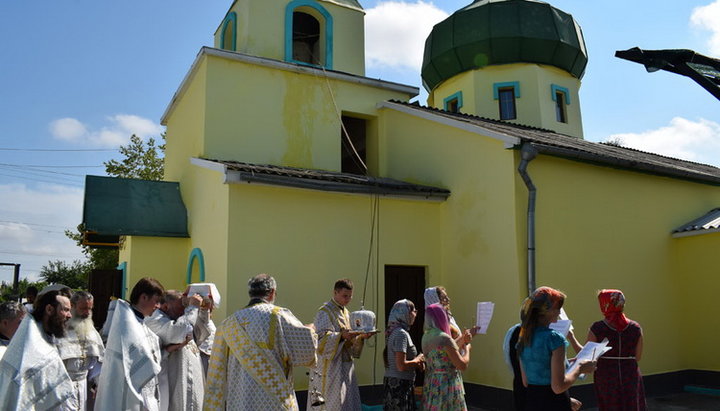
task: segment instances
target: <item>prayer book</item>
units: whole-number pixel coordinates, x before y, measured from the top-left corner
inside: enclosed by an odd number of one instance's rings
[[[478,333],[482,334],[486,334],[488,329],[489,324],[492,318],[494,309],[494,302],[477,302],[477,310],[476,325],[478,328]]]

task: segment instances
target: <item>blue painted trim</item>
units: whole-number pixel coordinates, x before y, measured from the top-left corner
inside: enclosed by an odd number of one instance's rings
[[[232,24],[232,31],[233,35],[232,40],[232,46],[231,51],[237,51],[236,45],[237,39],[237,14],[234,12],[230,12],[226,17],[222,27],[220,39],[220,49],[226,49],[225,44],[225,32],[229,24]]]
[[[285,61],[304,65],[315,66],[304,62],[293,60],[292,53],[293,14],[296,8],[305,6],[313,8],[323,16],[325,25],[325,63],[323,66],[328,69],[333,69],[333,57],[332,53],[333,47],[333,19],[331,14],[323,7],[314,0],[295,0],[286,5],[285,22]]]
[[[684,392],[696,393],[700,394],[716,396],[720,396],[720,389],[716,389],[712,388],[702,387],[688,385],[684,386]]]
[[[462,106],[463,108],[463,98],[462,91],[459,91],[447,97],[443,100],[443,106],[445,111],[448,111],[448,103],[452,101],[453,100],[457,99],[458,105],[458,111]]]
[[[501,82],[493,84],[493,95],[495,100],[499,100],[499,90],[503,88],[513,88],[514,92],[515,98],[521,98],[520,89],[520,84],[517,80],[513,82]]]
[[[567,105],[571,104],[570,99],[570,94],[568,88],[563,87],[553,84],[551,86],[551,96],[553,101],[557,101],[557,95],[556,97],[557,92],[562,92],[565,96],[565,104]]]
[[[202,252],[200,248],[194,248],[190,254],[188,263],[187,267],[186,280],[186,284],[192,284],[192,272],[193,264],[196,258],[198,260],[199,274],[199,282],[205,282],[205,268],[204,257]]]
[[[125,298],[127,293],[127,262],[122,262],[115,268],[118,270],[122,271],[122,281],[121,290],[122,294],[119,298]]]

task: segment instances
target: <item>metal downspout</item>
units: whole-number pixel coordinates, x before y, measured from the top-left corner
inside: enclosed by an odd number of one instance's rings
[[[522,143],[521,150],[521,161],[518,167],[518,171],[524,182],[528,190],[527,227],[527,279],[528,295],[532,294],[536,287],[535,251],[536,253],[535,240],[535,215],[536,193],[536,188],[527,172],[528,163],[538,155],[538,150],[530,143]]]

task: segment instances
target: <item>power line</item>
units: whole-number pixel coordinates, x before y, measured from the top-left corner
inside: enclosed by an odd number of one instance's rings
[[[17,221],[1,220],[0,219],[0,223],[1,223],[22,224],[34,226],[47,227],[58,228],[69,229],[73,229],[76,227],[70,227],[51,225],[44,224],[30,223]]]
[[[46,257],[69,258],[81,258],[81,256],[65,255],[51,254],[41,253],[37,253],[19,252],[15,250],[9,251],[0,251],[0,254],[14,255],[23,256]]]
[[[74,182],[69,181],[71,180],[58,181],[46,180],[29,177],[23,176],[10,175],[6,174],[0,173],[0,176],[10,177],[11,178],[24,179],[33,181],[44,182],[42,183],[62,184],[69,185],[78,187],[82,187],[83,185],[82,183]]]
[[[47,170],[32,168],[35,166],[20,166],[2,163],[0,163],[0,167],[2,167],[11,170],[22,170],[33,171],[43,173],[56,174],[61,175],[74,176],[78,176],[82,177],[85,176],[80,174],[66,173],[55,171]]]
[[[118,151],[118,149],[41,149],[19,148],[0,148],[0,151],[16,151],[39,152],[103,152]]]
[[[106,166],[98,165],[42,165],[20,164],[14,164],[0,163],[1,166],[18,167],[20,168],[25,167],[48,168],[101,168]]]

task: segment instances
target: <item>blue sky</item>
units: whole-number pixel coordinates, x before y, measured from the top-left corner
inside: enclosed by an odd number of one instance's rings
[[[21,275],[33,277],[48,260],[82,258],[78,248],[61,233],[81,221],[84,174],[103,174],[102,162],[115,157],[118,144],[124,144],[133,132],[146,138],[161,133],[159,119],[200,48],[213,44],[213,34],[232,0],[191,1],[187,0],[128,0],[113,2],[69,0],[52,2],[0,1],[0,196],[0,262],[22,263]],[[637,46],[646,49],[689,48],[710,56],[720,56],[720,0],[609,0],[603,1],[555,0],[550,3],[574,16],[583,29],[589,55],[589,63],[580,93],[585,135],[589,141],[620,140],[624,145],[720,166],[720,102],[689,79],[663,72],[648,74],[641,66],[613,57],[615,51]],[[368,76],[420,86],[418,70],[422,43],[432,25],[471,1],[450,0],[390,2],[360,0],[366,11],[366,55]],[[11,270],[0,267],[0,280],[10,280]]]

